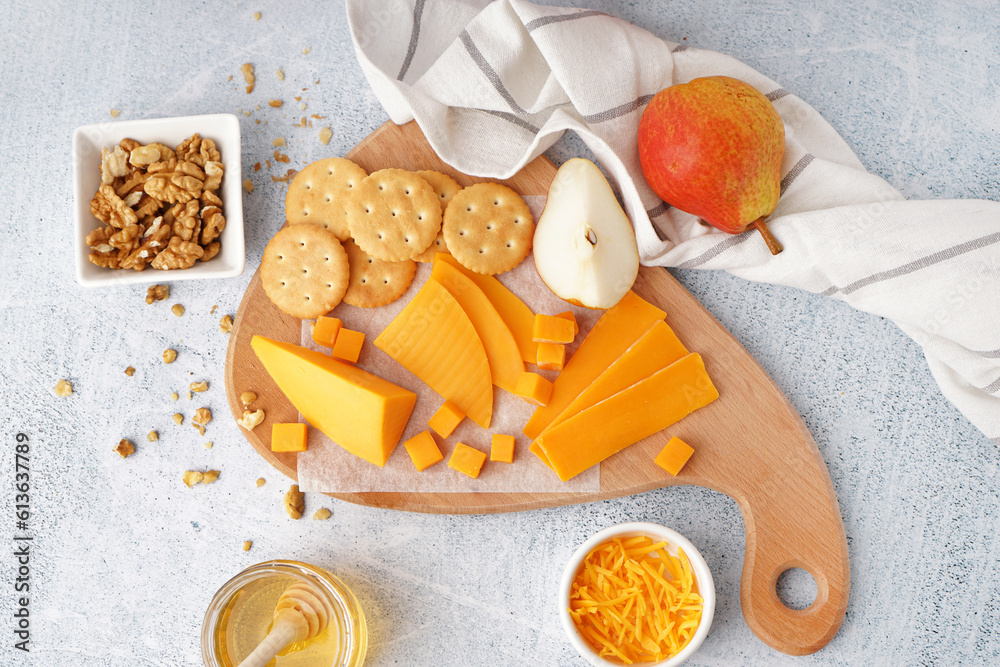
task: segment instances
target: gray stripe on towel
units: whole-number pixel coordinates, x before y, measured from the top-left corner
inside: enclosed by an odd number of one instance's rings
[[[414,8],[411,36],[406,55],[396,80],[402,81],[408,70],[414,56],[419,38],[421,18],[425,3],[425,0],[416,0]]]
[[[662,202],[656,206],[645,211],[646,215],[651,219],[662,215],[672,207],[665,202]]]
[[[511,94],[506,88],[495,70],[487,61],[473,41],[467,30],[463,30],[460,34],[460,38],[463,44],[470,55],[479,68],[497,91],[510,106],[513,111],[518,114],[525,115],[526,111],[518,105]]]
[[[538,18],[528,22],[525,27],[529,33],[536,29],[549,24],[579,19],[594,16],[608,16],[603,12],[595,10],[578,11],[572,14],[547,16]]]
[[[529,131],[534,134],[538,133],[540,129],[522,118],[513,114],[506,112],[484,109],[476,109],[476,110],[502,119]]]
[[[632,101],[598,113],[583,116],[584,120],[590,123],[602,123],[628,114],[637,110],[648,103],[655,96],[652,94],[646,94]]]
[[[789,90],[782,88],[780,88],[765,95],[766,98],[773,103],[775,101],[790,94]]]
[[[798,177],[803,171],[815,158],[812,154],[807,153],[788,171],[780,183],[780,192],[783,194],[786,190]]]
[[[819,294],[829,296],[839,292],[846,295],[865,287],[909,274],[919,270],[968,253],[977,250],[1000,243],[1000,231],[956,245],[934,253],[889,270],[879,272],[853,282],[843,287],[833,286]]]

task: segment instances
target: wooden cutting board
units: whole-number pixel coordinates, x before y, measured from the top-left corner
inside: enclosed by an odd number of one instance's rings
[[[700,485],[729,495],[741,506],[746,532],[746,548],[741,587],[742,608],[749,627],[768,645],[795,656],[815,652],[827,644],[838,631],[846,610],[850,577],[845,533],[834,491],[823,459],[803,422],[768,375],[728,332],[663,268],[642,268],[634,288],[639,295],[666,311],[669,324],[690,349],[701,353],[721,397],[665,431],[628,448],[601,464],[599,493],[350,493],[329,495],[357,504],[421,512],[468,514],[507,512],[609,499],[678,484]],[[300,321],[277,310],[264,295],[258,268],[238,310],[227,354],[225,384],[232,415],[240,419],[244,409],[239,396],[247,388],[254,388],[268,418],[253,431],[242,431],[256,451],[283,474],[296,479],[296,455],[271,453],[268,443],[273,422],[297,422],[298,414],[260,365],[249,345],[252,335],[299,343]],[[390,166],[412,170],[433,169],[447,173],[464,186],[477,180],[455,171],[438,158],[414,122],[403,126],[385,123],[346,155],[369,172]],[[792,566],[810,571],[817,584],[817,600],[806,610],[790,610],[779,601],[774,588],[779,575]],[[505,183],[523,195],[545,195],[556,168],[542,155]],[[696,453],[676,479],[653,464],[653,459],[672,434],[694,445]]]

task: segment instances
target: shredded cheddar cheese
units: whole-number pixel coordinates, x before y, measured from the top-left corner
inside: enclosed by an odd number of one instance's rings
[[[616,538],[603,543],[591,551],[584,560],[570,588],[569,612],[579,633],[601,657],[625,664],[660,661],[676,655],[690,642],[701,620],[703,606],[688,558],[680,547],[676,557],[668,554],[666,541],[654,542],[646,535],[624,539]]]

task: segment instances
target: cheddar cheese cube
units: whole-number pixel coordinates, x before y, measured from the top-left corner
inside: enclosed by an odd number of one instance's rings
[[[514,393],[530,403],[540,406],[545,406],[548,402],[551,396],[553,387],[552,383],[543,377],[537,374],[528,372],[523,372],[519,378]]]
[[[565,319],[572,322],[574,327],[574,338],[579,332],[579,326],[575,316],[572,311],[566,311],[556,315],[555,317]]]
[[[434,439],[429,431],[424,431],[403,443],[418,472],[420,472],[437,463],[443,460],[443,456]]]
[[[490,455],[490,461],[509,463],[513,463],[515,440],[514,436],[503,434],[494,434],[492,437],[492,443]]]
[[[317,320],[312,332],[313,341],[318,344],[329,348],[333,348],[338,334],[342,327],[341,321],[336,318],[321,316]]]
[[[487,458],[487,454],[460,442],[456,444],[448,463],[449,467],[474,479],[479,477],[481,469]]]
[[[576,322],[562,317],[541,314],[536,314],[533,326],[533,342],[566,343],[572,342],[575,337]]]
[[[448,438],[465,416],[459,407],[450,401],[446,401],[432,416],[428,421],[428,426],[436,432],[443,438]]]
[[[676,477],[690,458],[694,451],[692,447],[677,437],[672,437],[656,457],[654,461],[657,465],[672,475]]]
[[[344,328],[341,328],[336,338],[332,352],[333,357],[352,363],[356,363],[359,357],[365,337],[365,333]]]
[[[272,425],[271,448],[272,452],[303,452],[307,450],[307,425],[304,423],[276,423]]]
[[[565,344],[541,342],[538,345],[536,364],[540,369],[547,370],[562,371],[565,361]]]

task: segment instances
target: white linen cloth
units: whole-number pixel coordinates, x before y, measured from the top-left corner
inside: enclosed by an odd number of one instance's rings
[[[931,370],[945,395],[981,430],[1000,445],[1000,204],[985,200],[909,201],[882,179],[869,173],[834,129],[811,107],[773,81],[731,57],[662,40],[643,29],[597,11],[540,6],[521,0],[347,0],[348,18],[358,60],[375,93],[393,121],[399,124],[415,119],[440,157],[458,170],[481,177],[508,178],[551,145],[567,130],[576,130],[617,183],[635,231],[643,265],[723,270],[747,279],[795,287],[838,298],[862,310],[888,317],[921,345]],[[784,246],[784,253],[772,257],[756,230],[732,236],[699,223],[696,218],[663,204],[645,183],[638,161],[636,139],[641,111],[656,92],[668,86],[707,75],[728,75],[752,84],[772,101],[785,122],[786,138],[781,199],[767,225]]]

